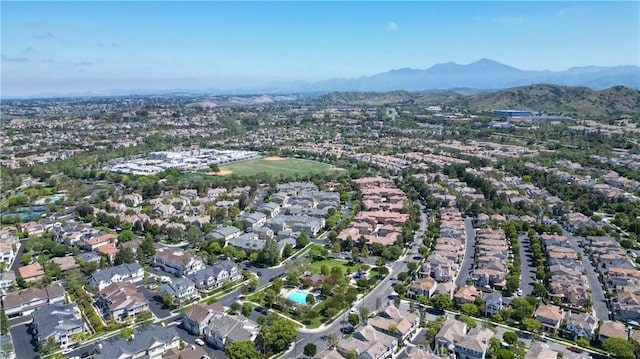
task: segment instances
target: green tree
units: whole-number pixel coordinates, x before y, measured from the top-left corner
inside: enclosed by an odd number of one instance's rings
[[[196,225],[192,225],[188,227],[186,235],[186,239],[189,243],[194,244],[195,244],[202,240],[202,233],[201,229],[197,226]]]
[[[268,238],[265,242],[264,248],[258,252],[258,259],[257,257],[258,262],[271,266],[277,265],[280,261],[280,251],[277,242],[272,238]]]
[[[242,315],[246,317],[249,317],[254,307],[251,303],[243,303],[242,308]]]
[[[309,293],[306,297],[306,304],[313,306],[316,303],[315,298],[313,294]]]
[[[541,323],[537,320],[533,318],[524,318],[522,321],[522,326],[525,330],[533,332],[539,331],[541,327]]]
[[[452,308],[453,304],[451,298],[447,295],[443,293],[438,293],[432,297],[430,301],[432,306],[433,306],[437,309],[442,310],[447,310]]]
[[[151,257],[155,254],[156,250],[154,243],[153,237],[150,233],[146,233],[145,237],[141,242],[137,251],[139,262],[145,263],[149,261]]]
[[[220,172],[220,168],[219,168],[218,164],[211,163],[210,165],[209,163],[209,167],[211,171],[211,172],[218,173],[216,172]]]
[[[288,243],[284,246],[282,256],[285,258],[287,258],[292,255],[295,251],[292,245]]]
[[[315,344],[313,343],[308,343],[304,346],[303,353],[304,355],[310,358],[311,358],[316,355],[317,349]]]
[[[269,353],[278,353],[282,352],[292,343],[296,340],[297,336],[296,327],[294,323],[278,316],[268,316],[267,319],[266,324],[261,327],[259,337],[263,339],[263,344]]]
[[[136,239],[136,236],[134,232],[130,230],[123,230],[118,236],[117,238],[120,243],[131,241]]]
[[[618,338],[608,338],[603,341],[603,346],[605,350],[613,354],[618,358],[625,359],[631,359],[635,358],[632,345],[630,341],[624,339]]]
[[[120,337],[127,339],[131,337],[134,333],[134,329],[132,328],[124,328],[119,332]]]
[[[174,304],[174,297],[170,294],[166,292],[163,292],[161,296],[161,300],[163,304],[166,308],[173,308]]]
[[[262,357],[261,353],[256,349],[254,342],[248,340],[244,341],[233,342],[225,344],[225,350],[227,358],[232,359],[261,359]]]
[[[506,343],[511,344],[515,343],[518,339],[517,335],[515,332],[511,331],[506,331],[503,335],[503,339]]]
[[[114,261],[114,265],[117,265],[130,263],[134,262],[135,258],[135,255],[132,249],[127,247],[128,248],[123,248],[118,251],[115,256]]]
[[[478,308],[475,304],[469,303],[464,303],[466,304],[462,304],[461,309],[462,313],[463,313],[470,316],[476,316],[478,313]]]
[[[305,233],[307,232],[301,232],[299,236],[296,239],[296,248],[300,249],[301,248],[305,247],[309,242],[309,239],[307,234]]]
[[[4,308],[0,308],[0,335],[7,335],[11,326],[8,318],[4,310]]]

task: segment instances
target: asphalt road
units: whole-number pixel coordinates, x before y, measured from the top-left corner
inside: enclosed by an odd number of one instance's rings
[[[31,335],[27,329],[27,324],[24,324],[12,327],[10,331],[12,336],[14,348],[16,354],[16,358],[21,359],[30,359],[36,357],[38,354],[36,350],[37,346]]]
[[[162,319],[170,316],[171,312],[165,308],[163,304],[159,293],[151,292],[145,285],[140,285],[136,288],[140,291],[149,302],[149,308],[154,315],[158,318]]]
[[[599,276],[595,271],[593,265],[589,259],[585,254],[583,249],[580,243],[582,239],[573,235],[572,232],[564,231],[564,235],[568,238],[572,246],[581,257],[582,265],[585,271],[588,283],[591,289],[593,305],[596,317],[600,320],[609,320],[609,310],[607,306],[607,302],[604,294],[604,290],[599,280]]]
[[[472,222],[472,218],[464,218],[465,226],[466,237],[465,250],[465,255],[455,282],[457,287],[461,287],[465,285],[470,273],[473,262],[475,251],[475,231]]]
[[[520,278],[521,282],[520,286],[523,296],[528,296],[532,294],[534,286],[536,282],[536,267],[527,234],[521,234],[518,236],[519,252],[521,263],[521,276]]]

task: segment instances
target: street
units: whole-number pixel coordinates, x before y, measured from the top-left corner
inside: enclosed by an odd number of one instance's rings
[[[475,251],[475,232],[471,218],[464,218],[465,226],[466,239],[465,246],[465,252],[463,261],[461,265],[455,281],[457,287],[461,287],[465,285],[468,277],[469,277],[473,262]]]
[[[29,359],[34,358],[39,355],[36,350],[37,346],[34,341],[32,335],[28,332],[28,328],[27,324],[22,324],[17,326],[12,327],[10,331],[12,336],[13,340],[14,349],[16,354],[16,358],[23,359]]]
[[[536,282],[536,265],[532,253],[527,233],[518,235],[519,251],[521,266],[520,288],[522,289],[522,296],[528,296],[532,294],[535,282]]]

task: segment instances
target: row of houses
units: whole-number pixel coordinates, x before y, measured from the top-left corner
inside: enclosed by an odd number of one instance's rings
[[[483,228],[476,230],[476,243],[474,265],[471,275],[474,285],[481,287],[491,287],[501,289],[506,286],[506,277],[508,270],[509,246],[505,235],[502,229]]]
[[[345,241],[350,239],[354,241],[364,238],[368,244],[378,243],[387,246],[395,244],[402,231],[402,227],[409,217],[408,214],[400,213],[406,201],[406,194],[402,191],[396,188],[392,180],[379,177],[370,177],[353,180],[362,195],[362,201],[365,210],[359,212],[348,226],[338,234],[338,239]]]
[[[588,237],[586,241],[585,251],[592,261],[601,277],[604,284],[607,289],[612,295],[612,303],[614,314],[616,319],[628,322],[640,322],[640,271],[631,263],[624,250],[615,238],[611,237]]]
[[[584,269],[576,251],[566,236],[554,234],[543,234],[539,236],[540,242],[546,254],[549,277],[548,286],[550,298],[558,298],[563,304],[578,308],[583,308],[588,301],[591,295],[587,279],[584,273]]]
[[[206,342],[219,349],[224,349],[225,345],[233,342],[242,341],[254,341],[259,333],[259,325],[246,317],[226,314],[223,306],[216,302],[208,305],[205,305],[197,303],[193,305],[183,314],[182,321],[186,330],[192,334],[198,336],[204,336]]]

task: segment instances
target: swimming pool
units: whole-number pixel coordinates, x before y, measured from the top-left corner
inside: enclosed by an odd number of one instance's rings
[[[306,304],[306,300],[307,296],[312,293],[306,291],[300,290],[295,290],[293,291],[287,295],[287,299],[291,300],[297,303],[302,305]]]
[[[53,203],[57,202],[61,200],[64,200],[65,196],[63,195],[58,195],[58,194],[50,197],[50,202]]]

